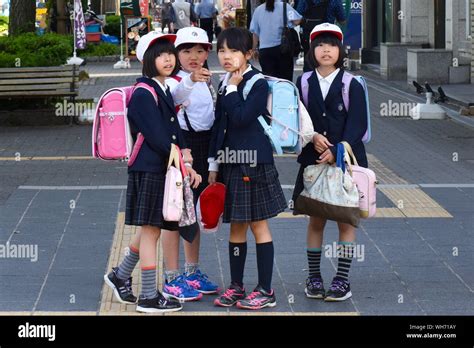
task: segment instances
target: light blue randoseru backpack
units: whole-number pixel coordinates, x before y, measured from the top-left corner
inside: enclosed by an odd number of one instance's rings
[[[246,99],[250,91],[257,80],[264,78],[269,83],[269,92],[267,102],[267,107],[269,114],[257,117],[264,130],[266,135],[269,137],[275,152],[278,154],[283,154],[283,152],[300,153],[302,149],[303,142],[302,135],[304,133],[301,127],[304,122],[302,119],[306,115],[302,115],[301,110],[302,105],[299,100],[299,93],[297,87],[291,82],[287,80],[272,77],[261,74],[256,74],[246,82],[243,91],[243,98]],[[271,120],[270,124],[266,121],[266,117]],[[312,132],[312,122],[311,127],[307,126]]]

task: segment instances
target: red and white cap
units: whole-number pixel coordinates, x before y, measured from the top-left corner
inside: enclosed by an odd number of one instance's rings
[[[146,51],[152,44],[158,40],[166,40],[173,44],[174,43],[176,39],[176,35],[174,34],[162,34],[156,31],[152,31],[142,36],[138,42],[136,52],[136,56],[138,60],[142,62],[143,60],[144,55]]]
[[[208,36],[205,30],[198,27],[184,27],[186,28],[179,29],[176,35],[175,47],[178,48],[182,44],[200,44],[208,48],[212,47],[212,44],[208,40]]]
[[[199,197],[196,207],[197,220],[201,228],[201,231],[205,233],[213,233],[217,231],[222,222],[222,218],[224,210],[226,187],[221,183],[215,183],[206,187],[202,192]]]
[[[330,33],[334,35],[342,42],[343,42],[343,34],[341,30],[337,25],[329,23],[324,23],[314,27],[310,34],[310,42],[311,42],[319,35],[325,33]]]

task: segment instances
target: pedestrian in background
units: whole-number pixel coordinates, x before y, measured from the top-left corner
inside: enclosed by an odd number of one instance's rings
[[[296,9],[304,18],[302,22],[301,44],[304,52],[304,64],[303,71],[306,72],[312,70],[306,58],[309,47],[309,36],[314,27],[323,23],[328,23],[335,24],[336,20],[340,25],[344,25],[346,20],[344,9],[342,2],[342,0],[298,0]]]
[[[190,3],[184,0],[175,0],[172,4],[175,14],[176,19],[174,27],[175,33],[180,29],[182,28],[191,26],[192,7]]]
[[[253,15],[250,26],[250,30],[253,34],[254,41],[253,46],[256,51],[258,43],[258,57],[263,73],[267,75],[285,79],[292,81],[293,79],[294,59],[292,51],[284,54],[280,51],[282,33],[284,25],[284,16],[283,18],[284,5],[281,0],[266,0],[265,3],[257,7]],[[302,16],[288,4],[286,4],[286,9],[288,26],[299,25]]]
[[[161,26],[163,34],[166,27],[168,27],[168,33],[172,34],[173,32],[174,34],[174,23],[176,22],[176,18],[174,10],[170,0],[164,0],[164,4],[162,5],[161,18]]]
[[[202,29],[206,31],[208,38],[209,43],[212,43],[214,34],[214,30],[213,29],[217,14],[218,12],[214,0],[202,0],[196,7],[196,15],[199,20],[199,24]],[[212,45],[211,48],[212,50]]]

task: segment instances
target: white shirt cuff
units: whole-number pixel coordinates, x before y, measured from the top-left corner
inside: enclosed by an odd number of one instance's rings
[[[219,170],[219,163],[214,159],[216,158],[210,157],[212,158],[208,158],[209,168],[208,170],[211,171],[218,172]]]
[[[195,83],[196,82],[193,82],[189,74],[188,76],[184,77],[183,80],[183,84],[186,89],[191,90],[193,87]]]
[[[226,95],[227,95],[233,92],[237,92],[237,90],[238,90],[236,85],[228,85],[226,89]]]

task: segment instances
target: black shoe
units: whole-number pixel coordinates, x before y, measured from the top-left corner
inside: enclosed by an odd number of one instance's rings
[[[226,292],[214,300],[214,305],[224,307],[230,307],[237,303],[237,301],[244,299],[246,296],[245,289],[236,284],[232,283],[229,288],[225,291]]]
[[[137,301],[137,297],[133,295],[132,284],[132,276],[126,280],[122,280],[117,277],[118,267],[114,267],[109,274],[104,275],[104,279],[106,284],[113,289],[116,299],[120,302],[124,304],[135,304]]]
[[[311,278],[307,278],[306,282],[305,293],[308,298],[317,299],[324,299],[325,295],[325,291],[323,283],[323,279],[320,277],[315,277]]]
[[[348,281],[338,277],[335,277],[332,282],[330,288],[327,293],[325,299],[325,301],[343,301],[351,297],[352,295],[350,288],[350,285]]]
[[[138,312],[147,313],[158,313],[173,312],[182,310],[182,305],[178,301],[171,299],[166,299],[158,290],[158,295],[154,298],[148,299],[140,296],[136,309]]]

